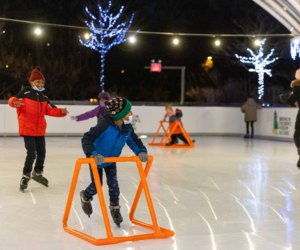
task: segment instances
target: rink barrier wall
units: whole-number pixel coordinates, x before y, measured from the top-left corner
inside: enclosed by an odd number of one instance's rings
[[[179,106],[183,113],[182,121],[185,129],[190,135],[215,135],[242,136],[245,132],[244,114],[241,112],[239,107],[211,107]],[[283,140],[292,140],[294,131],[294,125],[298,108],[292,108],[279,107],[275,108],[263,108],[258,111],[258,120],[255,124],[255,133],[256,137]],[[67,117],[60,118],[47,116],[47,136],[81,136],[93,126],[96,125],[96,118],[92,118],[88,120],[79,122],[70,119],[70,116],[77,115],[90,110],[96,106],[89,105],[58,105],[58,107],[66,107],[69,112]],[[151,135],[155,134],[160,120],[163,119],[165,112],[164,106],[137,106],[133,105],[132,110],[134,115],[133,119],[133,123],[136,133],[140,135],[142,134]],[[16,110],[5,104],[0,104],[0,136],[18,136],[18,126]]]

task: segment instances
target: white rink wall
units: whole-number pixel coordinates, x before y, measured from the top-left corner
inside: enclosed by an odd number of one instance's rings
[[[199,107],[181,106],[183,113],[182,119],[184,126],[188,133],[193,134],[240,135],[245,134],[245,129],[244,116],[239,107]],[[258,120],[255,124],[255,134],[258,136],[269,137],[281,139],[292,139],[294,129],[294,125],[298,109],[296,108],[263,108],[258,111]],[[80,136],[92,126],[96,125],[96,117],[85,121],[77,122],[70,119],[70,116],[77,115],[90,110],[96,106],[82,105],[56,105],[59,107],[66,107],[69,111],[68,116],[63,118],[50,117],[46,117],[48,125],[47,131],[47,135],[70,136],[68,135]],[[163,117],[165,113],[164,106],[133,106],[132,110],[134,114],[135,126],[137,134],[154,134],[159,126],[159,122]],[[5,104],[0,104],[0,136],[11,136],[18,135],[18,127],[16,110]],[[277,117],[274,114],[276,111]]]

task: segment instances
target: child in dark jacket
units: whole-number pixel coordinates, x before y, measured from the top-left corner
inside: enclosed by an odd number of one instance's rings
[[[111,95],[107,92],[103,91],[104,92],[100,92],[97,99],[99,104],[98,105],[97,107],[91,110],[76,116],[71,116],[71,119],[77,121],[81,121],[89,119],[93,117],[97,117],[97,119],[98,119],[107,114],[109,114],[108,113],[105,107],[105,101],[111,99]]]
[[[29,82],[31,86],[26,87],[20,90],[19,93],[9,99],[8,104],[12,107],[17,109],[19,128],[19,135],[23,137],[27,154],[23,170],[23,175],[20,184],[20,190],[23,191],[28,187],[28,183],[31,178],[48,187],[48,180],[42,175],[44,168],[44,163],[46,154],[45,141],[45,134],[47,123],[46,125],[45,115],[60,117],[66,116],[68,112],[66,108],[57,108],[51,104],[47,96],[42,93],[44,90],[45,79],[39,68],[33,69],[29,78]],[[33,172],[32,171],[34,160],[35,162],[35,166]]]
[[[296,79],[291,82],[290,87],[292,88],[292,92],[285,94],[281,95],[280,98],[282,102],[287,104],[293,107],[300,107],[300,69],[298,69],[295,74],[295,78]],[[297,164],[297,167],[300,168],[300,110],[298,110],[298,111],[295,124],[294,141],[299,157]]]
[[[148,159],[147,150],[141,141],[135,133],[131,124],[132,118],[131,103],[126,99],[118,97],[104,102],[109,115],[104,116],[98,121],[97,125],[84,134],[82,141],[83,150],[87,157],[91,157],[95,158],[98,168],[99,177],[102,184],[103,172],[103,168],[105,172],[107,180],[107,184],[109,188],[110,206],[111,215],[115,223],[119,226],[123,219],[120,212],[119,197],[120,192],[117,177],[117,170],[116,163],[104,163],[104,157],[118,157],[126,143],[134,153],[140,157],[141,161],[145,162]],[[89,216],[93,213],[91,201],[94,195],[97,193],[92,172],[90,168],[91,181],[90,185],[84,190],[80,191],[81,202],[83,211]]]
[[[170,105],[168,105],[164,108],[166,108],[166,114],[164,120],[168,117],[169,117],[169,128],[171,132],[176,124],[174,123],[177,119],[181,124],[181,118],[183,115],[181,110],[176,108],[174,113],[172,106]],[[171,136],[171,141],[166,144],[166,146],[170,146],[178,143],[178,138],[186,144],[188,144],[188,142],[179,128],[177,126],[173,132]]]

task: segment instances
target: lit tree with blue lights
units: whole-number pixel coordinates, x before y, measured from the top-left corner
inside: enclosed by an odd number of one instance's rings
[[[88,20],[85,20],[85,25],[86,24],[90,32],[90,36],[88,40],[83,40],[79,36],[79,40],[81,44],[100,53],[100,57],[101,61],[100,66],[100,88],[103,92],[105,83],[104,78],[105,61],[106,55],[111,48],[122,43],[126,41],[125,36],[131,25],[134,17],[133,13],[130,18],[125,21],[122,21],[124,13],[124,6],[121,6],[117,13],[113,13],[111,0],[109,0],[106,4],[102,4],[98,3],[97,5],[98,13],[96,17],[85,5],[85,11],[88,17]]]
[[[258,99],[262,101],[264,94],[264,74],[266,74],[270,76],[271,77],[272,76],[271,69],[266,69],[266,66],[274,62],[278,59],[277,57],[271,58],[273,56],[275,49],[273,48],[265,57],[264,52],[264,46],[266,39],[262,39],[259,44],[259,48],[257,54],[254,53],[251,49],[247,48],[247,50],[251,55],[251,57],[246,57],[235,54],[235,55],[240,61],[241,62],[247,64],[251,64],[255,67],[249,69],[249,72],[256,72],[258,75]]]

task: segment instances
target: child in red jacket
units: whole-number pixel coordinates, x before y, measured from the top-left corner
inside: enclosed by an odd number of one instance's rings
[[[31,178],[48,187],[48,180],[42,175],[44,167],[45,155],[46,157],[45,138],[46,125],[45,115],[60,117],[66,116],[68,112],[66,108],[57,108],[51,104],[47,96],[42,93],[44,90],[45,79],[39,68],[33,69],[29,78],[29,82],[31,86],[27,86],[21,89],[19,93],[9,99],[7,104],[17,109],[17,113],[19,126],[19,135],[23,137],[27,154],[24,165],[22,178],[20,184],[20,190],[23,191],[28,187],[28,183]],[[32,171],[34,160],[35,162],[35,166],[33,172]]]

